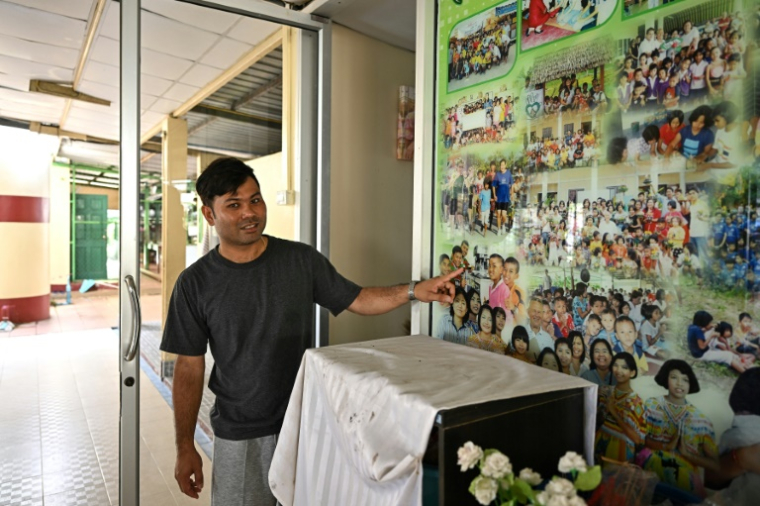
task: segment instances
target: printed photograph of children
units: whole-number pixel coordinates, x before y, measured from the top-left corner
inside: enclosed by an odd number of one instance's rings
[[[521,354],[521,360],[535,362],[536,354],[529,353],[527,349],[535,335],[528,322],[530,311],[535,310],[525,295],[525,289],[521,284],[521,262],[517,258],[497,253],[494,245],[487,245],[482,242],[475,244],[470,257],[470,243],[466,240],[451,245],[451,252],[440,255],[440,272],[447,272],[464,267],[462,275],[453,280],[456,290],[454,301],[449,307],[435,307],[433,336],[444,340],[505,355],[513,342],[513,329],[518,325],[529,332],[523,339],[526,345]],[[538,326],[544,325],[541,321],[543,306],[538,306]]]
[[[512,68],[516,54],[516,32],[517,0],[509,0],[469,18],[455,25],[448,39],[448,91],[451,92],[503,76]]]
[[[750,62],[747,58],[747,29],[742,12],[730,12],[734,4],[734,0],[719,0],[689,8],[690,3],[678,4],[685,9],[674,13],[670,9],[659,27],[640,25],[630,37],[619,41],[624,52],[618,56],[619,73],[616,77],[615,106],[626,113],[642,116],[654,110],[670,111],[723,101],[741,96],[742,83],[746,80]],[[717,7],[726,9],[720,17],[714,17]]]
[[[624,0],[624,9],[623,14],[625,19],[626,18],[646,13],[650,13],[652,9],[655,9],[662,6],[668,6],[684,0]]]
[[[445,149],[456,151],[486,144],[497,144],[515,140],[517,133],[516,127],[518,114],[519,99],[505,84],[498,88],[462,97],[457,104],[444,110],[440,122],[439,130],[443,135],[443,145]]]
[[[503,158],[482,159],[479,155],[473,153],[461,156],[453,155],[446,160],[445,170],[439,172],[440,231],[446,239],[459,238],[472,240],[474,236],[493,239],[499,236],[505,236],[513,229],[515,212],[525,205],[526,175],[513,159]]]
[[[617,6],[616,0],[523,0],[522,36],[521,47],[523,51],[556,41],[575,34],[598,26],[606,22],[611,17]]]

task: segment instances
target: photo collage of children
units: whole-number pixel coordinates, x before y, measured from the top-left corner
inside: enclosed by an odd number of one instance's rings
[[[501,78],[449,92],[439,78],[434,241],[435,274],[460,271],[453,305],[432,310],[433,337],[500,354],[599,384],[596,463],[626,463],[657,474],[661,496],[697,505],[708,498],[715,504],[753,504],[760,493],[760,469],[745,463],[760,462],[760,268],[760,104],[756,87],[760,57],[760,6],[737,0],[620,1],[604,12],[603,1],[592,2],[598,23],[527,47],[525,40],[558,33],[563,15],[574,1],[536,2],[524,0],[517,15],[520,23],[512,68]],[[440,40],[468,15],[451,15],[466,6],[471,14],[489,8],[488,1],[442,2]],[[537,28],[538,12],[549,17]]]

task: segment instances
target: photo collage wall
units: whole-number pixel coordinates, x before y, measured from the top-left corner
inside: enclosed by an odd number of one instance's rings
[[[709,490],[730,490],[731,481],[719,473],[721,456],[736,450],[735,423],[743,384],[736,379],[760,365],[760,149],[758,80],[760,12],[757,2],[737,0],[439,0],[437,33],[436,146],[434,205],[434,273],[446,274],[462,268],[453,305],[433,308],[432,333],[437,338],[510,356],[549,369],[581,377],[600,385],[596,459],[635,464],[657,474],[662,484],[703,499]],[[760,433],[760,393],[753,400],[754,434]]]

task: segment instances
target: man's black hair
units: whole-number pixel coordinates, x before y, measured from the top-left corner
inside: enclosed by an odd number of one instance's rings
[[[204,205],[211,208],[215,198],[219,196],[234,192],[245,183],[248,178],[252,178],[261,189],[260,184],[254,173],[253,169],[237,158],[229,157],[213,160],[197,180],[196,185],[196,190]]]

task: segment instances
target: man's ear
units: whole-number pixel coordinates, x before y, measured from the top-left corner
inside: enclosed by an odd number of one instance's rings
[[[201,211],[208,224],[211,226],[215,226],[215,215],[213,209],[208,206],[204,205],[201,207]]]

